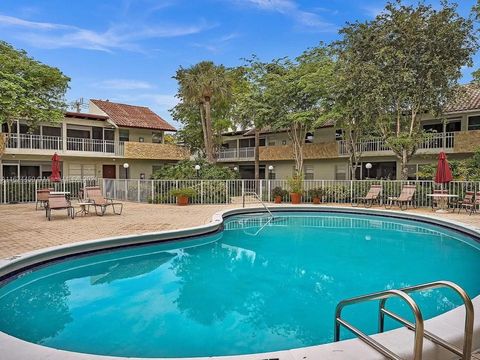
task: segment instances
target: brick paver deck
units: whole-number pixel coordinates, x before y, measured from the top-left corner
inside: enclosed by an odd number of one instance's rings
[[[66,211],[54,211],[52,221],[46,221],[44,210],[35,211],[35,204],[0,205],[0,258],[4,258],[41,248],[69,243],[113,236],[144,233],[157,231],[177,229],[201,225],[209,222],[213,214],[219,211],[240,207],[238,204],[224,205],[194,205],[183,207],[172,205],[160,205],[129,203],[124,203],[124,211],[121,216],[113,215],[110,208],[104,217],[90,215],[77,217],[73,220],[66,217]],[[480,214],[469,215],[448,213],[446,214],[435,214],[440,217],[463,222],[480,228]],[[413,212],[432,214],[430,209],[418,209]]]

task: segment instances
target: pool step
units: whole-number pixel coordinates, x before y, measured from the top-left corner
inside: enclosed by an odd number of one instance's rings
[[[414,337],[413,360],[422,360],[423,340],[425,338],[429,340],[460,357],[461,360],[480,360],[480,356],[472,354],[473,326],[474,321],[473,314],[473,304],[467,293],[458,285],[449,281],[438,281],[394,290],[387,290],[360,296],[343,300],[338,303],[336,308],[335,315],[334,341],[340,341],[340,330],[341,326],[345,327],[368,345],[390,359],[397,360],[402,360],[402,358],[383,345],[349,323],[342,318],[341,314],[344,307],[360,303],[371,301],[379,301],[379,319],[378,328],[380,333],[384,332],[384,322],[386,316],[400,323],[408,329],[414,331]],[[409,293],[427,290],[435,288],[449,288],[453,290],[462,298],[465,308],[465,323],[463,349],[460,349],[432,333],[425,330],[423,317],[420,309]],[[387,300],[393,297],[400,298],[408,305],[414,314],[415,322],[412,323],[389,310],[385,306]]]

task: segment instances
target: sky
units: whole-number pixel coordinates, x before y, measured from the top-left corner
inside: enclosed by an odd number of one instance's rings
[[[0,0],[0,39],[27,51],[29,55],[42,62],[58,68],[71,79],[67,98],[69,102],[81,98],[107,99],[118,102],[147,106],[177,127],[168,110],[176,104],[177,83],[172,77],[180,66],[188,67],[202,60],[209,60],[228,66],[236,66],[244,63],[243,59],[256,55],[265,61],[284,56],[294,57],[322,41],[328,43],[338,39],[338,30],[348,22],[371,20],[384,8],[385,1],[349,0],[123,0]],[[458,11],[466,17],[476,0],[461,0]],[[472,69],[464,68],[462,82],[469,82]],[[431,0],[434,6],[439,2]],[[476,65],[480,62],[476,55]]]

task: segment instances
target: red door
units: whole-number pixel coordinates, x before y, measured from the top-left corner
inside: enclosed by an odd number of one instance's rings
[[[103,165],[103,178],[111,179],[115,179],[116,177],[116,166],[114,165]]]

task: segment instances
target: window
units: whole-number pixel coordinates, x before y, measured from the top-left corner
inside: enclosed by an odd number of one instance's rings
[[[275,146],[276,144],[275,140],[269,140],[268,142],[268,146]]]
[[[20,177],[23,178],[38,178],[40,175],[40,166],[20,166]]]
[[[452,120],[454,119],[448,121],[446,125],[446,132],[454,132],[461,131],[461,120],[459,119]]]
[[[346,180],[346,165],[340,164],[342,165],[336,165],[335,168],[335,180]]]
[[[61,128],[58,127],[42,126],[42,132],[44,136],[55,136],[60,137],[61,135]]]
[[[161,132],[153,132],[152,135],[152,143],[162,143],[163,141],[163,133]],[[142,140],[141,142],[143,142]]]
[[[304,168],[304,179],[307,180],[313,180],[314,178],[314,169],[313,165],[305,165]]]
[[[16,164],[11,164],[13,165],[7,164],[9,165],[4,164],[3,167],[3,177],[6,178],[17,178],[18,176],[18,165]]]
[[[413,164],[411,165],[407,165],[408,180],[417,180],[417,174],[418,170],[417,168],[417,164]]]
[[[427,124],[423,125],[423,129],[428,132],[438,133],[442,133],[443,131],[443,125],[442,123],[438,124],[438,123],[436,124]]]
[[[119,132],[119,141],[129,141],[129,130],[125,129],[120,129]]]
[[[473,116],[468,118],[468,130],[480,130],[480,116]]]
[[[343,133],[342,129],[339,129],[335,130],[335,137],[337,141],[342,140],[343,140]]]

